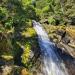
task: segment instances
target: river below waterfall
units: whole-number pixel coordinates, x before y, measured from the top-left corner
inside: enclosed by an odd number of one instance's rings
[[[67,68],[66,70],[65,65],[59,55],[55,52],[57,48],[54,43],[52,43],[48,37],[47,33],[46,32],[41,25],[41,24],[35,21],[33,21],[33,26],[36,32],[37,32],[39,45],[41,49],[41,54],[43,65],[41,68],[42,73],[41,71],[41,73],[37,73],[37,75],[68,75]]]

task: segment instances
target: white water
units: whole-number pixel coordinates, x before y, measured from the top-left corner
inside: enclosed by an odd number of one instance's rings
[[[35,21],[33,21],[33,26],[36,32],[37,32],[39,44],[40,46],[43,59],[43,63],[42,72],[41,74],[39,73],[36,75],[68,75],[68,73],[63,62],[62,62],[61,58],[59,58],[58,54],[56,54],[54,50],[57,49],[54,45],[49,39],[47,34],[43,28],[41,27],[40,23],[39,23]]]

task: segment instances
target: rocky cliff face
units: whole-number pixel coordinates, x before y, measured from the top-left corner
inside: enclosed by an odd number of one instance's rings
[[[63,26],[59,25],[61,26],[46,25],[47,24],[43,25],[49,36],[51,41],[55,43],[58,48],[58,50],[57,51],[65,64],[66,67],[69,73],[69,75],[75,75],[75,26],[67,26],[61,25]]]
[[[58,26],[48,25],[43,25],[48,34],[50,38],[50,40],[52,40],[55,44],[56,42],[56,44],[58,47],[59,48],[63,51],[62,52],[64,51],[71,55],[71,56],[75,58],[75,26],[66,26],[62,25]]]
[[[66,52],[68,52],[71,56],[75,58],[75,36],[74,32],[75,34],[75,29],[73,28],[67,27],[65,31],[63,30],[64,31],[59,31],[56,33],[62,32],[60,33],[61,35],[56,34],[62,38],[60,39],[59,37],[60,41],[61,42],[58,42],[57,46],[58,44],[58,48],[59,47]]]

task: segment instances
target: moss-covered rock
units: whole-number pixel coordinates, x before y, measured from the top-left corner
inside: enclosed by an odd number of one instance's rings
[[[68,26],[62,25],[58,26],[50,25],[43,24],[43,25],[49,36],[50,40],[51,40],[56,43],[57,46],[61,49],[68,53],[73,57],[75,57],[75,26],[71,26],[69,24]]]

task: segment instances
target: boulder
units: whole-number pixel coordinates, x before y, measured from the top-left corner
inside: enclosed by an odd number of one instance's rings
[[[57,34],[61,36],[63,39],[65,37],[66,33],[66,31],[64,30],[57,30],[56,33]]]
[[[70,43],[70,41],[69,37],[64,37],[62,40],[62,42],[66,44]]]
[[[41,20],[41,23],[49,24],[48,19],[43,19],[45,20]]]

